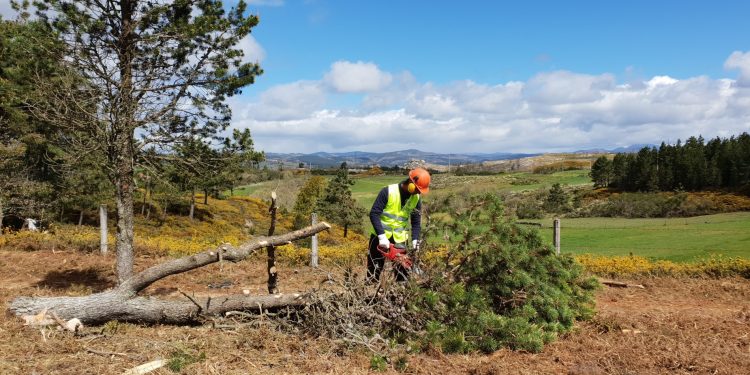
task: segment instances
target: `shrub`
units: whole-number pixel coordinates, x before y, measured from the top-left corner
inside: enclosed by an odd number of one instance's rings
[[[534,202],[524,201],[525,202],[520,202],[516,208],[516,216],[520,219],[542,219],[544,216],[544,212],[539,205]]]
[[[593,315],[593,291],[598,285],[594,279],[584,277],[581,268],[571,256],[556,256],[551,248],[543,243],[537,232],[515,224],[503,214],[503,204],[497,196],[488,194],[460,200],[454,196],[433,205],[453,214],[442,219],[433,219],[426,232],[445,234],[448,241],[446,255],[432,264],[433,275],[428,282],[417,288],[418,300],[414,303],[417,309],[424,312],[426,321],[424,344],[440,348],[448,352],[493,351],[503,347],[538,352],[559,334],[569,331],[576,319],[586,319]]]
[[[570,198],[569,194],[565,191],[559,183],[554,183],[547,194],[542,207],[546,211],[552,213],[558,213],[565,212],[570,210]]]
[[[597,275],[612,277],[625,276],[679,276],[702,277],[725,277],[738,276],[750,279],[750,260],[746,259],[733,257],[715,256],[696,262],[688,263],[676,263],[664,260],[651,260],[647,258],[638,256],[623,256],[609,257],[586,254],[576,256],[577,260],[590,272]]]
[[[750,210],[750,198],[741,195],[716,192],[672,192],[650,193],[612,193],[603,189],[586,192],[582,191],[576,193],[576,198],[579,202],[579,209],[574,215],[580,217],[615,217],[638,218],[663,217],[687,217],[720,213],[725,212],[746,211]]]
[[[561,171],[575,170],[579,170],[588,169],[590,165],[590,161],[583,161],[570,160],[566,161],[556,162],[536,167],[532,170],[534,174],[550,174]]]
[[[381,372],[383,372],[387,370],[387,363],[386,358],[380,355],[376,354],[375,354],[371,357],[370,362],[370,369],[374,371]]]

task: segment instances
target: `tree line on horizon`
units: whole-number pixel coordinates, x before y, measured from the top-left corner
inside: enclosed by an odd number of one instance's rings
[[[683,143],[679,140],[673,146],[662,142],[659,147],[644,147],[636,153],[616,153],[612,159],[602,155],[592,164],[590,175],[596,188],[607,187],[625,191],[697,191],[720,188],[725,189],[738,189],[750,185],[750,135],[744,132],[739,135],[726,138],[717,137],[706,142],[702,136],[690,137]]]

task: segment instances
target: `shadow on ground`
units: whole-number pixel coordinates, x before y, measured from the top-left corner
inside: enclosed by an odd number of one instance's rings
[[[60,271],[51,271],[46,274],[43,279],[35,285],[52,289],[66,289],[72,286],[84,286],[90,288],[94,292],[101,291],[115,286],[114,279],[110,277],[106,271],[92,267],[84,269],[76,269]]]

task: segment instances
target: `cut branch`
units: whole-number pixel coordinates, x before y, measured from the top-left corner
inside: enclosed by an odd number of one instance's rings
[[[598,280],[601,284],[606,285],[612,287],[626,288],[630,287],[644,289],[646,288],[643,285],[639,284],[629,284],[627,283],[604,279],[599,278]]]
[[[79,318],[84,324],[98,324],[111,320],[145,323],[182,324],[196,322],[203,315],[215,315],[233,311],[256,311],[260,309],[278,308],[288,306],[300,306],[306,303],[306,296],[297,294],[285,295],[281,294],[262,296],[233,295],[220,297],[194,298],[190,300],[163,300],[155,298],[140,297],[136,294],[158,280],[168,276],[189,271],[218,261],[220,251],[224,260],[235,262],[243,260],[261,248],[286,244],[307,237],[330,228],[329,224],[322,222],[318,224],[281,235],[254,239],[235,248],[228,244],[222,245],[215,249],[173,260],[151,267],[133,276],[115,288],[100,293],[78,297],[18,297],[9,305],[9,310],[17,315],[33,315],[46,309],[63,319]]]

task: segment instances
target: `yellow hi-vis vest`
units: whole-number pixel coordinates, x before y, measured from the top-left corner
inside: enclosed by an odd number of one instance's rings
[[[403,207],[401,205],[400,189],[398,184],[393,184],[388,186],[388,199],[386,205],[380,218],[386,237],[392,237],[395,243],[402,243],[406,242],[408,238],[407,227],[412,210],[415,208],[420,198],[419,194],[413,195],[407,199]],[[370,233],[377,235],[373,226]]]

